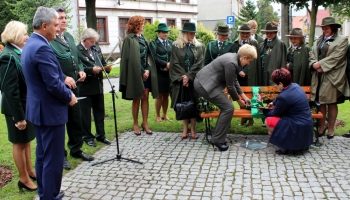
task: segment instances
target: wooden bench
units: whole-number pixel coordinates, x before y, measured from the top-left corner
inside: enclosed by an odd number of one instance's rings
[[[212,127],[210,124],[210,118],[218,118],[220,112],[219,110],[215,111],[207,111],[208,106],[208,102],[204,102],[204,112],[201,113],[201,118],[205,118],[206,139],[209,143],[209,137],[211,134]],[[318,119],[323,118],[323,114],[319,110],[319,105],[313,101],[309,101],[310,107],[312,112],[312,116],[314,123],[314,133],[316,138],[315,145],[320,146],[318,138]],[[259,93],[264,102],[275,100],[279,93],[280,93],[275,86],[259,86]],[[243,109],[235,109],[232,118],[252,118],[251,110]],[[253,95],[252,90],[252,86],[241,86],[242,90],[247,97],[251,99]],[[310,96],[311,88],[310,86],[302,86],[301,88],[303,89],[308,99],[310,100]],[[231,99],[229,95],[225,89],[227,97]]]

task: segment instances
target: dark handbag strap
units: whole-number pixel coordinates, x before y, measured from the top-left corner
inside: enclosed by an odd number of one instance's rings
[[[183,101],[183,95],[184,91],[182,90],[184,90],[184,86],[182,84],[181,93],[181,104]],[[192,97],[190,89],[189,90],[190,100],[192,100]]]

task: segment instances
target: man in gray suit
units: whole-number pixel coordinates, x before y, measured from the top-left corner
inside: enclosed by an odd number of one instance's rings
[[[230,124],[234,110],[234,107],[232,103],[222,91],[227,87],[228,92],[232,99],[232,100],[237,101],[240,106],[244,106],[251,103],[249,98],[243,93],[237,79],[237,67],[241,66],[245,67],[253,60],[257,58],[256,47],[246,44],[239,49],[238,53],[227,53],[219,57],[207,65],[198,72],[194,81],[194,87],[198,94],[217,106],[221,111],[216,124],[215,130],[212,134],[211,144],[217,146],[220,151],[225,151],[230,147],[226,144],[225,140]],[[240,95],[243,100],[242,102],[239,97]]]

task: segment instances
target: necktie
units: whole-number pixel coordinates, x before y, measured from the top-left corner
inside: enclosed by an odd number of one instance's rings
[[[64,34],[63,33],[59,36],[62,41],[66,44],[67,44],[67,43],[64,37]]]
[[[322,48],[327,39],[326,36],[321,43],[320,46],[320,48]]]
[[[166,41],[163,41],[163,45],[166,46]]]
[[[242,45],[246,44],[247,42],[245,39],[242,43]]]
[[[88,53],[93,60],[94,60],[94,58],[90,49],[89,47],[88,52]]]
[[[219,42],[219,49],[221,49],[223,44],[223,42]]]

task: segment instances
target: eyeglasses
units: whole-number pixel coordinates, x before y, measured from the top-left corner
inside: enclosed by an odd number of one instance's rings
[[[57,19],[67,19],[67,17],[65,16],[61,16]]]

